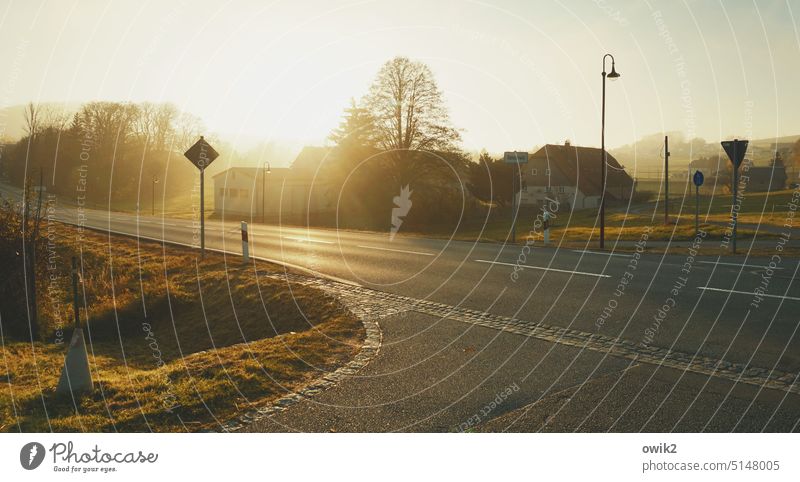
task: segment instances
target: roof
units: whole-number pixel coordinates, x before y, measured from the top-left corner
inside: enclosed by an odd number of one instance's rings
[[[316,171],[320,170],[322,165],[329,162],[335,158],[335,148],[329,147],[305,146],[300,152],[293,162],[291,168],[310,171]]]
[[[310,179],[315,177],[319,179],[322,174],[321,169],[336,157],[336,148],[328,147],[304,146],[293,162],[290,168],[271,168],[270,175],[274,177],[279,177],[296,180],[305,179]],[[233,172],[251,177],[260,176],[261,167],[231,167],[214,175],[214,179],[227,174]]]
[[[260,176],[260,172],[264,168],[256,167],[231,167],[212,176],[215,179],[221,176],[234,172],[237,174],[253,177]],[[285,177],[289,174],[290,170],[289,168],[270,168],[270,176]]]
[[[580,190],[585,196],[599,196],[602,192],[601,178],[602,150],[598,148],[576,146],[568,144],[562,145],[547,144],[529,157],[531,162],[536,160],[545,161],[551,169],[557,169],[565,179]],[[626,186],[632,184],[633,180],[619,163],[611,154],[607,152],[607,187]],[[606,195],[615,199],[614,192],[607,190]]]

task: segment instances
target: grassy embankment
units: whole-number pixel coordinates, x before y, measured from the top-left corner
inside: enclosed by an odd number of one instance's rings
[[[82,242],[77,242],[73,228],[59,227],[57,275],[61,293],[54,300],[42,293],[40,305],[49,329],[42,341],[33,342],[4,339],[0,359],[0,431],[174,431],[212,429],[244,408],[264,404],[302,386],[350,360],[363,341],[363,326],[334,300],[310,288],[262,277],[267,272],[282,272],[282,268],[265,263],[241,267],[240,258],[211,254],[201,261],[195,252],[117,237],[88,233]],[[82,251],[87,313],[82,312],[95,390],[76,399],[57,395],[55,391],[70,333],[64,333],[64,344],[55,343],[55,330],[73,318],[68,296],[70,255]]]
[[[638,241],[648,227],[650,241],[671,241],[670,252],[674,249],[684,252],[687,244],[695,235],[694,215],[695,203],[694,197],[671,199],[671,225],[663,222],[663,205],[658,205],[653,202],[627,207],[606,207],[606,242],[611,245],[615,241]],[[791,220],[788,206],[794,191],[785,190],[769,193],[746,193],[740,211],[738,232],[738,240],[742,246],[755,236],[757,240],[777,240],[779,234],[771,229],[782,228],[787,220]],[[552,225],[551,242],[567,247],[581,247],[587,244],[595,244],[599,237],[599,227],[596,209],[584,209],[571,212],[557,213]],[[700,227],[708,233],[706,240],[722,240],[725,235],[730,217],[731,195],[701,197],[699,209],[700,213]],[[468,222],[461,225],[454,235],[455,240],[508,241],[510,237],[510,215],[497,215],[487,223]],[[538,213],[533,211],[521,211],[517,226],[517,242],[521,243],[527,240],[532,229]],[[703,254],[727,254],[728,250],[706,243]],[[415,234],[448,237],[452,234],[430,229]],[[775,248],[760,248],[755,248],[750,254],[771,254]],[[665,246],[650,244],[649,251],[663,252]],[[762,224],[757,233],[750,224]],[[800,254],[797,248],[792,247],[786,251]],[[615,249],[627,250],[630,246],[619,246]],[[535,237],[541,239],[540,230]],[[793,220],[796,227],[800,220]]]

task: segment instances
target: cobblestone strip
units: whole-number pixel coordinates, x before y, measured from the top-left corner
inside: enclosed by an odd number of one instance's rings
[[[799,374],[728,362],[708,357],[651,346],[643,346],[627,340],[560,327],[555,327],[440,303],[397,295],[371,289],[328,280],[319,280],[318,287],[344,300],[366,307],[374,305],[370,310],[392,312],[413,311],[441,318],[445,318],[561,344],[604,353],[638,362],[657,365],[743,383],[800,394]]]

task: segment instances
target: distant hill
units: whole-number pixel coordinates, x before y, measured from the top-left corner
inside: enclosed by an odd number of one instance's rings
[[[662,169],[663,163],[663,151],[664,133],[646,135],[633,144],[624,145],[608,151],[629,170],[636,168],[638,172]],[[712,157],[724,155],[719,142],[709,142],[701,138],[687,140],[681,132],[669,132],[670,161],[676,166],[687,165],[691,161],[706,157]],[[764,164],[770,161],[774,155],[775,145],[781,151],[785,159],[790,158],[790,153],[795,142],[800,138],[800,134],[775,138],[754,139],[750,141],[747,157],[753,160],[755,164]]]

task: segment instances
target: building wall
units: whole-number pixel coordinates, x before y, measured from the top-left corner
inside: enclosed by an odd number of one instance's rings
[[[240,172],[219,175],[214,178],[214,210],[216,215],[223,217],[236,216],[246,216],[257,220],[264,214],[267,219],[298,217],[308,214],[317,214],[335,211],[336,198],[329,184],[316,182],[312,185],[310,181],[287,179],[281,176],[268,175],[263,185],[265,193],[262,198],[262,180],[259,175],[256,180],[250,175]]]

